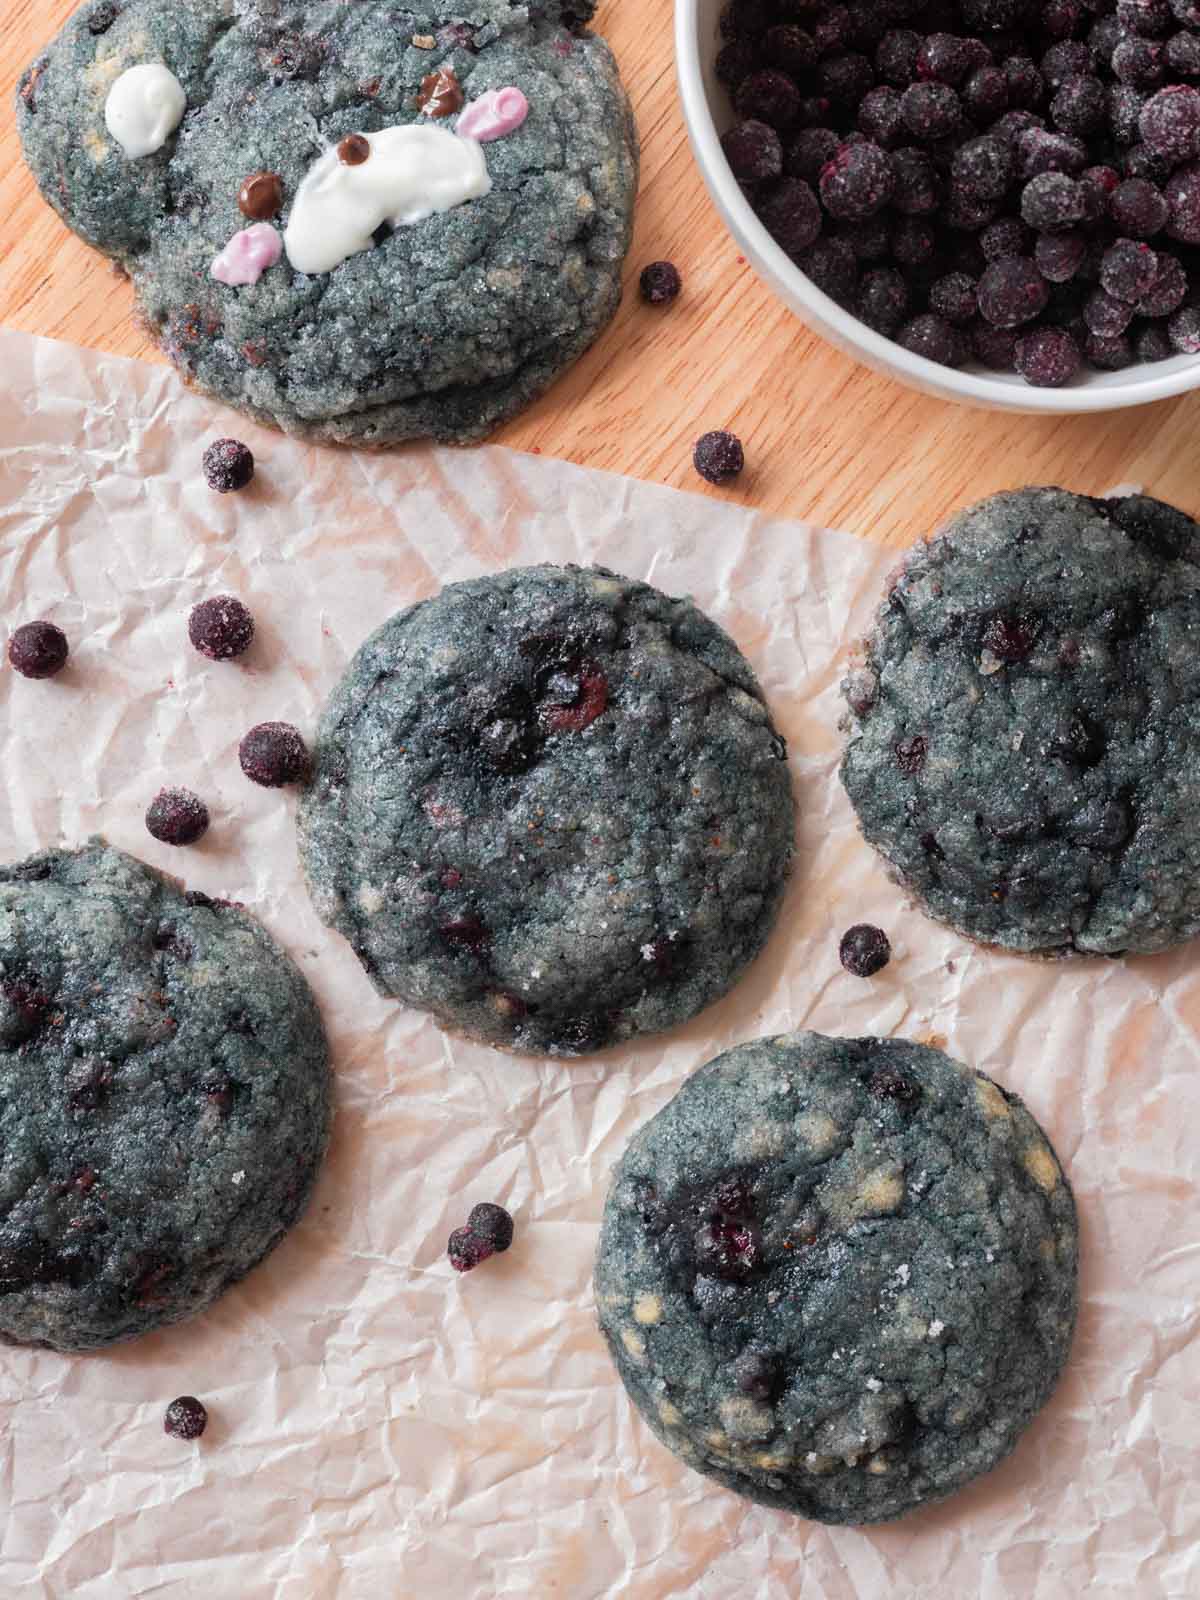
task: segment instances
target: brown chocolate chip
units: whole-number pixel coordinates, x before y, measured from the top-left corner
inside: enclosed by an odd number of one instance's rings
[[[364,164],[371,156],[371,147],[367,138],[360,134],[351,134],[344,138],[338,146],[338,155],[341,162],[349,167]]]
[[[241,186],[238,197],[238,206],[243,215],[252,221],[269,222],[278,215],[283,203],[283,184],[279,175],[270,171],[261,171],[247,177]]]
[[[460,112],[465,102],[465,94],[453,69],[443,68],[423,78],[418,99],[418,104],[423,113],[432,118],[444,118]]]

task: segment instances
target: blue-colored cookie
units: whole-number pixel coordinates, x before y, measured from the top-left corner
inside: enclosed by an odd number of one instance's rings
[[[637,137],[614,60],[605,43],[582,27],[594,10],[589,1],[415,0],[409,5],[259,0],[234,6],[226,0],[90,0],[22,77],[16,109],[25,156],[46,199],[82,238],[118,261],[134,280],[142,316],[170,357],[196,386],[261,420],[318,440],[380,445],[423,436],[462,441],[479,438],[533,399],[587,348],[616,310],[637,182]],[[528,100],[528,119],[505,136],[477,145],[471,158],[485,165],[490,190],[408,226],[399,213],[366,222],[365,248],[320,271],[294,266],[288,252],[254,282],[217,282],[212,266],[250,226],[290,236],[302,182],[346,137],[413,125],[452,149],[459,97],[468,105],[501,90],[518,90]],[[132,68],[167,68],[141,96],[119,81]],[[377,149],[357,176],[330,154],[337,180],[358,183],[384,159]],[[308,237],[321,243],[335,234],[319,210]],[[430,100],[430,81],[447,70],[457,83]],[[433,168],[420,150],[410,158],[421,177]],[[246,211],[238,205],[244,184],[258,177]]]
[[[330,1091],[326,1043],[314,998],[300,974],[257,922],[233,906],[187,893],[127,855],[96,841],[78,852],[52,851],[0,870],[0,1340],[70,1351],[96,1349],[200,1312],[272,1250],[299,1216],[312,1190],[329,1135]]]
[[[793,810],[786,755],[750,667],[730,639],[690,603],[601,569],[541,566],[460,582],[389,620],[360,650],[325,712],[317,743],[314,780],[300,809],[301,854],[318,914],[348,939],[380,991],[430,1012],[451,1029],[514,1050],[573,1056],[679,1023],[726,992],[761,948],[775,920],[793,853]]]
[[[595,1287],[601,1327],[629,1395],[658,1437],[689,1465],[752,1499],[831,1523],[866,1523],[892,1518],[945,1496],[998,1463],[1047,1398],[1067,1358],[1077,1309],[1077,1231],[1073,1197],[1053,1151],[1020,1099],[936,1050],[889,1039],[831,1039],[805,1032],[741,1045],[702,1067],[634,1138],[614,1173],[598,1251]]]

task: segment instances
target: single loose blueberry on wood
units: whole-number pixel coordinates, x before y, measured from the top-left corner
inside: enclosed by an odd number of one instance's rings
[[[469,1215],[467,1225],[476,1236],[488,1240],[496,1252],[505,1252],[511,1245],[514,1234],[513,1218],[507,1210],[495,1203],[485,1202],[473,1207]]]
[[[309,756],[303,738],[294,726],[281,722],[270,722],[253,727],[243,738],[239,747],[239,761],[243,772],[250,780],[263,787],[281,787],[302,782],[309,773]]]
[[[639,281],[641,297],[648,304],[657,306],[669,304],[677,298],[682,288],[682,280],[678,269],[670,261],[656,261],[643,268]]]
[[[218,439],[204,451],[203,468],[207,483],[214,491],[223,494],[240,491],[246,488],[253,479],[255,468],[254,456],[246,445],[234,439]]]
[[[37,681],[55,676],[65,665],[69,654],[69,646],[65,634],[55,625],[47,621],[40,620],[19,626],[11,636],[8,646],[8,656],[11,666],[23,676]]]
[[[839,946],[839,959],[845,970],[855,976],[865,978],[873,976],[885,968],[891,958],[891,948],[889,939],[883,930],[871,924],[857,924],[850,927],[842,936]]]
[[[243,654],[253,641],[255,630],[254,618],[242,601],[231,595],[220,595],[201,602],[192,609],[188,622],[189,640],[197,651],[213,661],[225,661]]]
[[[708,482],[717,486],[728,484],[738,477],[744,468],[745,462],[743,446],[736,436],[726,431],[712,431],[701,436],[694,449],[693,460],[696,472]]]
[[[201,1437],[207,1425],[208,1413],[203,1403],[193,1396],[181,1396],[172,1401],[165,1410],[163,1426],[165,1434],[184,1441],[194,1441]]]
[[[177,788],[168,788],[160,791],[148,807],[145,818],[147,830],[157,841],[174,846],[186,846],[196,843],[208,830],[210,823],[208,808],[200,798],[188,790]]]

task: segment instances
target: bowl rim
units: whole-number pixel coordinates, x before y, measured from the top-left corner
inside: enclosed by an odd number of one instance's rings
[[[1152,403],[1200,389],[1200,355],[1188,358],[1188,364],[1157,376],[1145,362],[1128,370],[1149,375],[1053,389],[943,366],[907,350],[864,324],[816,286],[773,239],[754,212],[728,167],[709,104],[701,55],[699,0],[675,0],[675,48],[677,80],[688,136],[709,193],[728,228],[784,303],[796,300],[833,331],[842,344],[876,370],[900,372],[925,389],[934,389],[959,399],[1004,409],[1063,415],[1092,413]]]

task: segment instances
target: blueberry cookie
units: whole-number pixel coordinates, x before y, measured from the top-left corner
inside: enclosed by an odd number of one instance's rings
[[[460,442],[480,438],[535,398],[592,343],[616,310],[637,182],[637,134],[611,52],[583,26],[595,10],[591,0],[413,0],[409,6],[281,1],[91,0],[21,79],[16,108],[24,152],[44,196],[79,236],[120,263],[133,279],[142,315],[171,359],[196,386],[262,421],[319,441],[379,446],[424,436]]]
[[[92,1350],[183,1319],[205,1308],[275,1247],[305,1207],[327,1143],[331,1107],[326,1043],[314,999],[298,971],[256,922],[229,904],[186,893],[127,855],[96,841],[78,852],[50,851],[0,870],[0,1341],[71,1351]]]
[[[958,515],[937,538],[914,549],[889,589],[862,658],[845,683],[852,721],[841,774],[864,835],[929,914],[974,939],[1036,955],[1149,953],[1189,939],[1200,929],[1200,653],[1200,549],[1195,522],[1178,510],[1142,495],[1100,501],[1049,488],[999,494]]]
[[[325,712],[317,743],[315,776],[300,811],[302,857],[318,914],[348,939],[380,992],[431,1012],[447,1028],[514,1050],[572,1056],[681,1022],[727,991],[765,942],[779,905],[792,854],[793,812],[786,755],[749,666],[730,639],[692,605],[606,571],[538,566],[459,583],[390,619],[361,649]]]
[[[747,1043],[711,1061],[636,1135],[616,1169],[604,1216],[594,1281],[601,1327],[629,1396],[657,1436],[689,1465],[752,1499],[833,1524],[888,1520],[949,1494],[1002,1460],[1052,1390],[1069,1352],[1077,1303],[1077,1233],[1073,1197],[1052,1150],[1020,1099],[934,1049],[894,1040],[829,1038],[805,1032]]]

